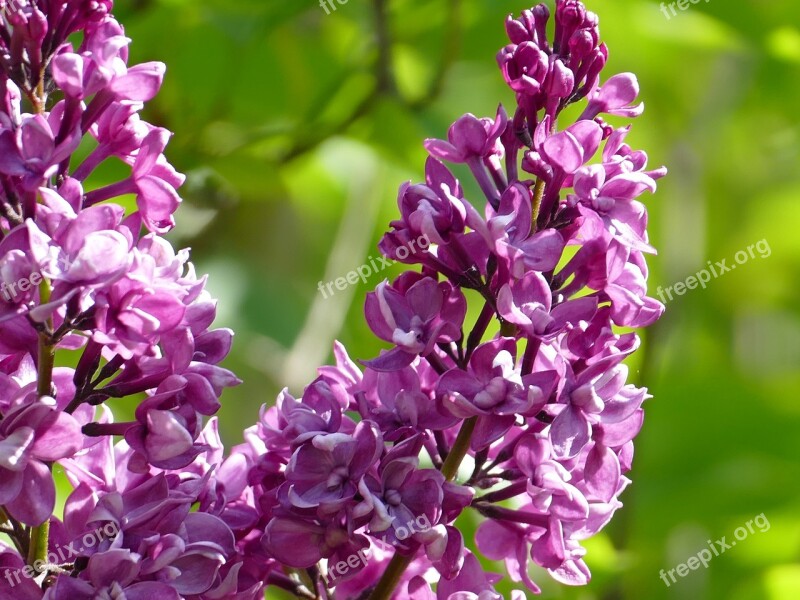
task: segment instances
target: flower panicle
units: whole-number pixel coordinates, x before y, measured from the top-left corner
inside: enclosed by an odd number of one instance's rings
[[[564,585],[583,585],[591,579],[582,542],[600,531],[620,507],[633,457],[633,441],[642,426],[646,390],[629,383],[625,359],[640,346],[637,334],[622,332],[649,326],[661,316],[665,307],[647,294],[647,255],[656,252],[647,239],[647,213],[641,199],[667,171],[647,168],[647,154],[624,143],[630,128],[609,126],[607,116],[634,118],[642,114],[637,77],[629,73],[602,78],[609,51],[600,39],[598,17],[577,0],[558,0],[553,13],[543,3],[505,22],[510,43],[497,54],[501,73],[515,97],[516,109],[483,118],[468,114],[457,119],[443,139],[428,139],[424,182],[402,184],[398,196],[399,215],[378,245],[385,256],[405,264],[407,271],[366,295],[365,316],[369,328],[389,348],[358,366],[338,344],[335,366],[324,367],[299,399],[285,391],[248,434],[248,454],[262,456],[252,473],[265,523],[262,550],[282,564],[302,569],[334,570],[336,598],[500,598],[494,586],[500,576],[482,571],[477,555],[506,562],[509,578],[535,594],[540,589],[527,573],[534,562]],[[482,197],[469,199],[448,163],[467,165]],[[467,540],[453,523],[465,510],[477,513],[482,521],[474,540]],[[562,124],[564,108],[582,102],[576,121]],[[336,567],[365,552],[371,557],[339,572]],[[410,532],[407,524],[417,516],[431,526]],[[482,311],[474,322],[467,318],[469,304]],[[431,242],[425,248],[410,245],[423,235]],[[463,461],[472,465],[471,473],[458,467]],[[439,578],[435,591],[427,582]]]
[[[183,250],[176,251],[162,236],[173,228],[183,178],[164,157],[171,133],[142,119],[140,110],[159,92],[166,70],[161,62],[129,66],[128,40],[108,0],[11,0],[0,3],[0,318],[0,522],[16,546],[0,551],[0,563],[10,575],[0,587],[47,600],[102,596],[255,600],[273,585],[301,598],[439,599],[498,598],[499,574],[483,572],[478,556],[506,562],[507,576],[529,592],[539,593],[528,567],[534,562],[564,585],[583,585],[591,579],[582,543],[605,527],[621,504],[648,393],[629,382],[625,359],[640,346],[634,329],[652,325],[665,310],[647,291],[649,243],[643,193],[654,193],[665,168],[649,169],[647,153],[625,144],[631,126],[611,127],[606,116],[633,118],[642,114],[638,82],[630,72],[603,78],[609,50],[600,40],[598,17],[577,0],[557,0],[553,12],[544,3],[505,21],[509,41],[496,58],[516,104],[489,117],[461,116],[442,139],[428,139],[424,181],[400,186],[398,214],[379,244],[382,254],[408,267],[397,279],[380,283],[365,299],[365,323],[387,348],[357,363],[338,342],[334,359],[298,397],[285,389],[244,433],[244,442],[225,454],[215,417],[223,390],[240,381],[220,364],[230,351],[233,333],[212,327],[217,307]],[[51,465],[58,463],[74,488],[59,519]],[[129,173],[119,182],[96,184],[97,168],[107,161],[123,162]],[[133,420],[117,423],[106,401],[117,397],[134,399]],[[467,539],[454,523],[466,511],[481,519],[474,539]],[[464,187],[447,164],[464,164],[477,185]],[[75,368],[53,367],[61,351],[79,352]],[[47,553],[59,545],[71,549],[70,560],[50,560]],[[577,120],[564,124],[564,109],[581,102]],[[22,576],[26,563],[37,566],[38,580]],[[133,211],[119,199],[135,196]]]
[[[172,229],[184,179],[163,154],[172,133],[145,121],[139,113],[160,90],[166,69],[162,63],[129,64],[129,39],[111,13],[111,0],[10,0],[0,3],[0,395],[0,524],[15,546],[0,548],[0,596],[65,600],[100,597],[215,598],[256,597],[260,585],[243,572],[246,552],[235,537],[258,519],[255,508],[243,505],[234,519],[224,513],[239,499],[223,495],[222,449],[215,417],[223,390],[240,382],[234,374],[219,365],[231,349],[232,331],[213,327],[217,305],[189,260],[188,250],[175,250],[163,235]],[[56,488],[51,470],[57,463],[73,486],[61,519],[55,515]],[[136,407],[132,422],[116,422],[106,400],[127,397]],[[112,160],[124,164],[129,174],[119,181],[99,184],[98,167]],[[56,366],[56,356],[69,351],[80,356],[74,368]],[[133,210],[126,209],[125,195],[136,198]]]

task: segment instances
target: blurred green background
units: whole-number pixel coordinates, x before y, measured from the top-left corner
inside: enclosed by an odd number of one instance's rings
[[[623,600],[656,599],[794,600],[800,598],[800,309],[800,234],[800,6],[791,0],[710,0],[666,18],[657,3],[638,0],[596,0],[588,4],[597,13],[612,56],[606,75],[629,70],[638,74],[647,108],[628,140],[672,171],[655,197],[645,199],[651,211],[651,235],[661,254],[652,261],[653,286],[672,284],[755,243],[764,239],[772,251],[669,303],[666,318],[646,336],[646,345],[632,364],[636,380],[652,390],[645,427],[638,440],[632,487],[621,498],[627,504],[604,533],[587,544],[594,579],[587,588],[565,589],[537,572],[544,598]],[[422,179],[424,138],[444,136],[450,123],[463,113],[493,116],[498,102],[513,105],[495,63],[495,53],[504,43],[503,18],[529,6],[516,0],[350,0],[328,14],[312,0],[143,0],[118,3],[116,13],[132,39],[132,60],[163,60],[169,67],[163,93],[147,108],[147,118],[176,132],[167,154],[189,176],[173,242],[192,247],[199,271],[210,273],[210,289],[220,300],[219,322],[238,332],[229,363],[246,382],[225,395],[221,421],[226,442],[233,443],[284,384],[298,393],[328,359],[333,339],[341,339],[356,358],[374,357],[380,345],[368,332],[361,316],[365,293],[391,271],[323,300],[317,282],[333,280],[377,256],[376,242],[396,213],[396,190],[401,181]],[[705,547],[763,512],[770,525],[667,589],[659,575]]]

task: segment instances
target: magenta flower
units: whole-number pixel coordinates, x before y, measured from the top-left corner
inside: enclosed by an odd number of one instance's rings
[[[500,136],[507,126],[507,117],[501,109],[495,119],[479,119],[471,114],[464,115],[453,124],[448,132],[448,141],[438,140],[427,140],[425,144],[426,149],[434,156],[442,160],[458,163],[468,163],[477,159],[481,159],[487,155],[494,153],[501,154],[501,148],[498,144]]]
[[[360,535],[350,536],[346,530],[336,526],[325,526],[304,520],[287,518],[278,518],[271,520],[266,529],[263,544],[286,564],[298,568],[309,568],[324,558],[328,558],[333,565],[343,559],[346,563],[350,556],[356,556],[368,546],[367,537]],[[356,575],[357,571],[348,571],[348,575]]]
[[[404,184],[400,189],[398,203],[402,219],[391,224],[399,231],[408,231],[405,238],[408,242],[426,235],[430,243],[445,244],[453,234],[463,234],[468,211],[459,182],[453,176],[442,163],[431,157],[426,163],[426,185],[416,185]]]
[[[39,115],[23,115],[19,123],[15,123],[11,127],[0,129],[0,172],[8,176],[21,177],[23,189],[28,192],[34,190],[55,174],[60,163],[75,151],[80,141],[79,130],[73,130],[68,137],[59,143],[56,143],[56,137],[62,127],[60,116],[54,111],[49,119]]]
[[[436,344],[453,342],[460,338],[462,325],[466,311],[466,303],[460,291],[447,282],[438,283],[433,279],[409,274],[395,281],[391,286],[385,282],[379,285],[376,291],[368,295],[365,309],[367,321],[374,333],[383,340],[393,343],[396,347],[383,355],[366,363],[372,370],[391,371],[406,367],[419,355],[424,357],[432,352]]]
[[[54,508],[56,491],[52,476],[45,463],[72,456],[82,448],[80,426],[74,418],[43,402],[38,402],[6,412],[0,424],[0,502],[8,511],[10,516],[29,526],[38,526],[50,517]]]
[[[498,54],[498,61],[504,76],[512,90],[521,94],[535,95],[540,93],[549,71],[549,55],[531,41],[522,41],[517,45],[509,45]],[[509,23],[520,24],[517,20]]]
[[[639,85],[635,76],[631,73],[622,73],[612,77],[603,85],[593,90],[588,97],[589,103],[581,118],[586,119],[592,119],[599,114],[604,113],[631,118],[639,116],[644,112],[644,104],[632,105],[639,94]]]
[[[467,370],[453,369],[444,374],[439,381],[438,392],[442,396],[446,408],[456,416],[466,418],[482,415],[493,415],[509,417],[518,414],[538,413],[547,401],[547,397],[540,387],[526,384],[516,367],[516,345],[511,338],[501,338],[478,347],[469,363]],[[515,419],[507,420],[509,428]]]
[[[316,508],[322,513],[336,512],[344,503],[354,497],[365,475],[382,453],[383,449],[383,441],[379,429],[372,423],[365,421],[358,425],[352,435],[338,434],[318,435],[300,447],[292,456],[286,470],[286,490],[289,503],[297,508]]]
[[[385,433],[385,439],[392,441],[400,440],[427,431],[442,431],[450,428],[458,423],[458,418],[439,411],[434,399],[435,391],[426,380],[431,374],[426,372],[421,363],[412,363],[411,366],[392,372],[368,372],[367,376],[374,376],[370,383],[374,382],[374,389],[377,393],[377,400],[372,403],[365,393],[359,395],[359,412],[377,423]]]
[[[379,468],[380,480],[372,479],[367,481],[375,511],[370,526],[370,532],[374,535],[383,537],[383,541],[403,546],[407,539],[425,539],[425,534],[441,519],[444,496],[444,478],[440,472],[434,469],[419,469],[418,456],[423,442],[419,434],[395,446],[391,452],[384,457]]]
[[[142,119],[141,110],[160,91],[166,71],[162,62],[129,65],[128,38],[111,13],[112,1],[0,0],[0,481],[0,524],[13,545],[0,548],[0,597],[28,600],[136,599],[256,600],[275,587],[297,598],[446,600],[495,599],[501,575],[483,572],[477,553],[504,562],[509,579],[538,594],[528,570],[532,561],[564,585],[584,585],[590,578],[582,542],[601,531],[619,508],[633,460],[633,441],[642,426],[647,390],[630,385],[624,359],[640,345],[636,332],[618,330],[646,326],[658,319],[665,308],[648,295],[648,218],[643,200],[667,171],[648,168],[647,154],[624,143],[630,127],[612,128],[598,116],[637,117],[643,111],[636,76],[626,73],[599,82],[609,54],[599,35],[598,17],[577,0],[556,0],[554,12],[542,4],[505,21],[509,42],[496,57],[516,102],[512,115],[501,105],[492,118],[465,114],[450,127],[445,139],[428,139],[424,181],[400,186],[398,214],[379,246],[386,257],[409,266],[394,282],[383,281],[365,300],[365,321],[377,338],[392,345],[361,369],[337,342],[331,364],[296,397],[286,388],[244,433],[244,442],[226,454],[215,417],[225,389],[241,382],[221,364],[231,349],[233,333],[213,326],[217,306],[183,250],[176,250],[162,236],[173,228],[184,178],[164,157],[171,133]],[[58,462],[73,488],[60,515],[51,467]],[[97,182],[96,170],[110,158],[131,168],[120,180]],[[457,525],[466,512],[481,519],[475,539],[467,539]],[[124,398],[134,418],[117,422],[107,400]],[[476,185],[463,185],[443,162],[465,164]],[[563,109],[585,99],[578,121],[568,123]],[[28,569],[36,576],[12,584],[14,573]],[[48,558],[58,548],[71,548],[70,557]],[[135,196],[135,208],[125,211],[124,195]]]
[[[347,407],[341,405],[335,393],[324,380],[318,380],[307,388],[301,401],[296,400],[285,388],[276,401],[276,406],[263,411],[258,427],[259,436],[272,451],[285,451],[294,448],[319,435],[338,433],[343,430],[351,434],[355,428],[355,424],[341,412]]]
[[[168,600],[178,600],[182,597],[174,586],[154,581],[144,582],[137,582],[137,578],[140,573],[139,556],[127,550],[112,550],[105,553],[92,556],[88,561],[87,572],[90,580],[67,578],[59,578],[57,584],[44,596],[49,600],[92,600],[100,595],[123,595],[126,599],[141,600],[156,597]]]
[[[486,210],[491,216],[486,223],[479,221],[472,225],[481,233],[490,249],[499,257],[509,273],[517,279],[527,272],[539,271],[546,272],[555,268],[564,250],[565,242],[561,234],[555,229],[550,228],[532,232],[532,212],[530,191],[524,186],[517,184],[509,187],[502,196],[497,215],[491,210]]]

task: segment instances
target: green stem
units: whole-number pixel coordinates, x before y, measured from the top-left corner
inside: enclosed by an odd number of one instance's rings
[[[31,533],[31,541],[28,554],[28,564],[34,566],[39,560],[38,564],[46,563],[47,559],[49,539],[50,522],[48,518],[42,525],[32,528]]]
[[[477,422],[477,417],[473,417],[463,422],[456,440],[443,465],[441,471],[447,481],[452,481],[455,477],[461,464],[469,449],[471,437]]]
[[[38,360],[39,364],[38,369],[37,394],[40,398],[44,396],[50,396],[52,393],[52,376],[55,357],[54,348],[48,344],[49,336],[44,333],[39,333],[39,339]]]
[[[545,189],[545,181],[541,178],[537,180],[534,190],[532,212],[532,225],[533,231],[536,231],[538,218]]]
[[[37,394],[40,398],[52,395],[52,384],[55,355],[55,349],[51,342],[49,334],[52,329],[52,318],[46,325],[45,331],[39,333],[38,350],[37,387]],[[32,566],[40,560],[42,564],[47,561],[50,523],[48,518],[44,523],[31,529],[28,557],[28,564]],[[40,286],[40,304],[46,304],[49,300],[52,292],[48,281],[43,281]]]
[[[441,471],[447,481],[452,481],[457,474],[459,468],[470,447],[470,441],[477,422],[477,417],[473,417],[463,422],[457,438],[442,467]],[[369,600],[388,600],[395,589],[404,572],[414,558],[414,553],[407,555],[395,554],[383,574],[376,587],[369,596]]]
[[[369,597],[369,600],[388,600],[406,569],[414,558],[414,554],[402,555],[396,553],[390,562],[377,585]]]
[[[44,331],[39,332],[38,346],[37,393],[40,398],[44,396],[50,396],[52,392],[52,377],[54,365],[55,353],[55,349],[51,342],[50,336],[53,325],[52,318],[47,321]],[[48,281],[42,281],[39,287],[40,304],[43,305],[49,303],[51,296],[51,289]]]

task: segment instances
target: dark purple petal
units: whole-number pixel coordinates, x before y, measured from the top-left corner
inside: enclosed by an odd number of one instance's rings
[[[83,437],[81,433],[81,426],[72,415],[57,411],[51,411],[49,415],[36,426],[36,440],[31,449],[32,455],[43,461],[53,461],[73,455],[83,447]]]
[[[125,588],[124,592],[126,600],[180,600],[180,594],[174,587],[165,583],[153,582],[140,582]]]
[[[266,549],[283,563],[295,568],[308,568],[316,564],[323,556],[321,552],[321,537],[323,532],[320,527],[297,520],[291,519],[276,518],[270,522],[265,531],[262,541]]]
[[[383,353],[378,357],[374,359],[360,362],[374,371],[383,372],[391,372],[400,370],[410,365],[417,356],[402,349],[404,348],[397,347],[389,351]]]
[[[7,504],[17,497],[20,493],[22,489],[24,480],[23,474],[24,470],[9,470],[5,468],[0,468],[0,504]]]

